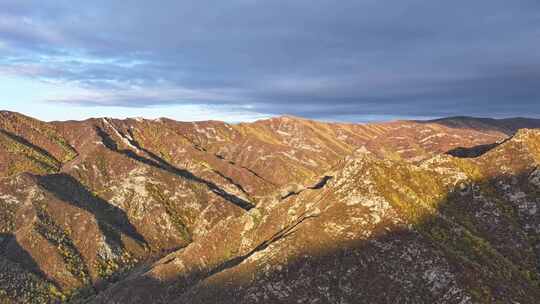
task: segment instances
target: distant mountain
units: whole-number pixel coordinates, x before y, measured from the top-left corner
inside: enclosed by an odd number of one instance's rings
[[[427,121],[427,123],[436,123],[455,128],[460,128],[492,130],[492,129],[499,130],[508,134],[508,135],[512,135],[520,129],[527,128],[540,128],[540,119],[520,118],[522,117],[514,118],[499,119],[487,118],[480,118],[461,116],[456,117],[451,117]]]
[[[326,123],[286,116],[250,123],[230,124],[218,121],[182,122],[166,119],[98,119],[47,123],[16,113],[4,111],[0,113],[0,303],[388,303],[535,303],[540,297],[540,132],[540,120],[520,118],[500,119],[454,117],[428,121],[401,121],[367,124]]]

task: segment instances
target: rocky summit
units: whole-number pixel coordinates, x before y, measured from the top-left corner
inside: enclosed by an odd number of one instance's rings
[[[286,116],[248,123],[232,124],[217,121],[181,122],[168,119],[91,119],[83,121],[43,122],[14,112],[0,112],[0,303],[343,303],[538,303],[540,296],[540,134],[540,120],[520,118],[503,120],[457,117],[428,121],[400,121],[365,124],[327,123]]]

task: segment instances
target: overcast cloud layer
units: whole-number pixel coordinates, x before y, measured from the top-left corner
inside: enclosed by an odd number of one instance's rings
[[[317,118],[354,121],[367,117],[432,117],[458,115],[495,116],[540,116],[540,0],[488,0],[466,1],[409,0],[393,1],[386,0],[326,1],[321,0],[135,1],[54,1],[2,0],[0,4],[0,73],[6,77],[43,82],[53,89],[43,93],[43,101],[92,107],[148,108],[175,105],[194,105],[258,115],[290,114]]]

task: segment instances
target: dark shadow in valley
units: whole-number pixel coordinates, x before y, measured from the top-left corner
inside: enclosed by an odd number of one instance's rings
[[[305,302],[330,303],[449,303],[472,302],[501,303],[535,303],[540,296],[540,242],[534,229],[540,222],[534,215],[523,209],[522,203],[510,200],[507,185],[513,185],[512,191],[523,191],[530,195],[526,200],[535,202],[537,208],[540,204],[540,191],[531,188],[528,171],[514,175],[502,175],[456,188],[444,196],[437,204],[438,210],[434,212],[408,197],[401,198],[406,205],[394,206],[405,215],[413,209],[416,217],[411,227],[406,224],[398,224],[382,219],[383,225],[369,237],[352,240],[320,234],[318,241],[326,247],[291,253],[284,264],[269,263],[265,268],[266,259],[260,258],[246,266],[244,262],[250,257],[263,251],[276,242],[310,227],[320,227],[324,212],[311,221],[301,220],[279,230],[257,245],[247,254],[231,258],[218,265],[198,266],[176,278],[164,281],[155,279],[150,275],[141,275],[119,284],[106,291],[95,303],[129,302],[136,298],[141,303],[301,303]],[[269,261],[282,261],[274,251],[270,253]],[[322,233],[318,230],[304,230],[302,235]],[[176,262],[177,256],[161,264]],[[205,244],[221,248],[221,244]],[[182,270],[192,267],[185,265]]]
[[[62,201],[76,207],[87,211],[95,217],[96,221],[108,244],[114,247],[123,245],[120,233],[124,234],[141,243],[146,245],[145,239],[130,222],[126,213],[121,209],[113,205],[91,192],[77,180],[68,174],[57,174],[41,176],[36,176],[39,185]]]
[[[307,188],[311,190],[316,190],[321,189],[326,186],[326,184],[334,177],[330,176],[324,176],[318,183],[310,187]]]
[[[9,233],[0,233],[0,255],[14,263],[20,264],[24,268],[36,274],[41,278],[48,280],[48,279],[32,256],[20,245],[13,234]]]
[[[298,195],[306,190],[316,190],[321,189],[326,186],[326,184],[334,177],[330,176],[324,176],[320,181],[315,184],[315,185],[299,189],[294,191],[290,191],[286,194],[281,196],[280,199],[283,200],[288,198],[292,196]]]
[[[187,170],[178,168],[170,164],[166,161],[152,152],[141,147],[137,142],[130,140],[130,143],[138,149],[149,155],[149,158],[140,155],[129,149],[119,149],[117,143],[104,130],[97,126],[96,127],[96,131],[105,146],[112,151],[122,154],[132,159],[145,164],[170,173],[177,176],[199,183],[206,185],[211,191],[231,203],[247,211],[248,211],[254,207],[251,203],[233,194],[231,194],[221,188],[212,182],[199,177]]]
[[[461,158],[475,158],[480,156],[486,153],[500,145],[499,143],[492,143],[494,144],[477,145],[479,146],[469,147],[458,147],[453,149],[446,152],[446,154],[456,157]]]
[[[483,155],[503,144],[510,140],[513,137],[509,137],[502,141],[490,144],[479,145],[471,147],[458,147],[450,150],[445,153],[454,157],[463,158],[475,158]]]
[[[55,299],[56,295],[50,293],[52,287],[60,291],[59,285],[44,273],[37,262],[27,250],[20,245],[13,234],[9,233],[0,233],[0,302],[5,303],[15,303],[15,301],[23,303],[46,303],[40,301],[46,301],[52,303],[51,298]],[[6,295],[10,301],[5,300]]]

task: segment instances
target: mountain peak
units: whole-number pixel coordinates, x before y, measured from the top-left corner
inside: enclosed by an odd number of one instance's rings
[[[533,303],[540,295],[535,276],[540,276],[534,239],[538,226],[538,161],[540,157],[540,130],[521,129],[511,138],[511,130],[536,127],[536,120],[478,120],[474,118],[456,118],[420,123],[412,121],[362,124],[328,123],[287,115],[251,123],[236,124],[208,121],[188,123],[165,119],[161,124],[145,119],[99,119],[46,123],[3,111],[0,128],[0,302],[57,303],[67,300],[89,303],[143,303],[188,301],[192,303],[329,302],[344,298],[351,302],[387,303],[388,297],[381,298],[380,285],[365,282],[383,282],[392,292],[393,302],[402,303],[417,299],[441,299],[448,295],[464,303],[495,299],[505,302]]]

